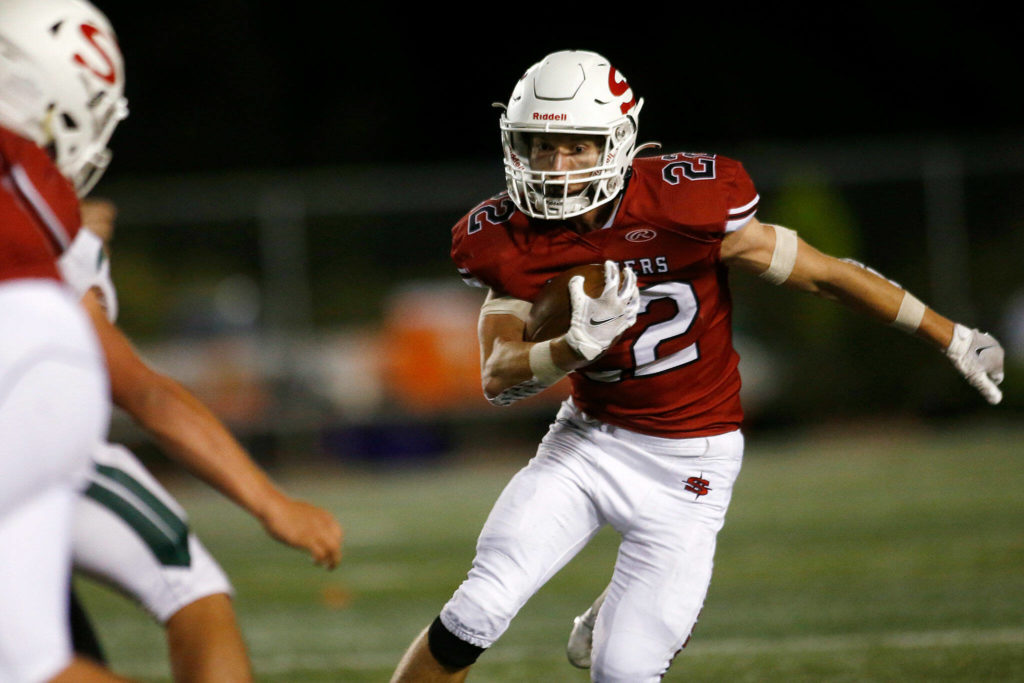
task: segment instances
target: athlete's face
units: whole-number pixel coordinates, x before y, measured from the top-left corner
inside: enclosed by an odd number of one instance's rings
[[[561,172],[569,172],[596,166],[602,152],[602,144],[598,138],[569,134],[544,133],[532,135],[530,147],[530,167],[536,171]],[[571,195],[582,191],[587,187],[588,181],[570,184],[567,192]],[[550,188],[556,193],[561,195],[562,187]],[[556,174],[553,179],[560,179]]]

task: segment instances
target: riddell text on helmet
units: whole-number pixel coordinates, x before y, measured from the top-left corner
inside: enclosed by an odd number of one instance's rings
[[[533,120],[552,121],[566,121],[568,118],[567,114],[563,113],[559,114],[547,113],[540,113],[534,112],[532,116]]]

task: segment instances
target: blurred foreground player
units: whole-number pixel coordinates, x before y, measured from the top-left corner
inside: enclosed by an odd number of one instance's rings
[[[176,681],[220,683],[251,681],[251,667],[231,602],[232,588],[221,567],[189,528],[184,510],[128,449],[113,443],[99,443],[92,452],[94,468],[76,507],[72,546],[74,571],[106,583],[138,603],[166,629],[172,672]],[[87,200],[82,203],[82,230],[60,260],[61,272],[90,313],[107,360],[113,400],[156,440],[164,452],[258,519],[269,535],[284,543],[308,552],[316,563],[332,569],[340,562],[342,529],[329,512],[284,494],[252,460],[231,433],[203,404],[175,380],[150,368],[116,325],[117,301],[103,236],[108,239],[114,230],[115,208],[110,202]]]
[[[612,578],[593,627],[592,679],[633,683],[659,680],[688,639],[709,588],[717,533],[722,526],[743,454],[737,353],[732,348],[728,268],[734,266],[770,281],[834,299],[921,338],[945,352],[960,373],[993,404],[1001,399],[1002,349],[992,337],[941,317],[894,283],[857,264],[827,256],[800,240],[795,231],[757,221],[758,194],[741,164],[714,154],[675,153],[657,157],[636,158],[637,118],[642,105],[625,80],[604,58],[588,51],[554,52],[529,69],[517,84],[501,121],[507,191],[475,207],[453,229],[452,257],[466,281],[490,288],[479,322],[483,388],[490,401],[502,406],[544,390],[569,373],[573,389],[529,464],[512,479],[495,504],[481,533],[471,571],[437,618],[410,646],[393,677],[393,681],[462,681],[480,654],[497,640],[526,601],[608,523],[622,536]],[[572,315],[568,333],[544,342],[523,341],[531,304],[546,281],[571,267],[606,262],[606,289],[595,299],[583,292],[581,277],[569,280]]]
[[[124,112],[122,62],[113,32],[104,16],[88,3],[71,0],[3,0],[0,4],[0,681],[121,681],[99,667],[72,655],[67,611],[72,510],[89,468],[88,454],[106,430],[109,421],[108,384],[101,351],[86,314],[60,280],[56,260],[79,230],[78,195],[85,193],[107,162],[106,143]]]

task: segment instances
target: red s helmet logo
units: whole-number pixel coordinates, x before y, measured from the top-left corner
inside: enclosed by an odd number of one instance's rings
[[[82,35],[95,50],[104,64],[99,67],[91,63],[80,53],[75,53],[73,58],[74,62],[88,70],[96,76],[111,85],[115,84],[117,76],[116,67],[113,60],[105,48],[98,43],[96,39],[98,35],[106,42],[110,42],[97,27],[87,24],[82,24],[80,28]]]
[[[631,89],[628,83],[624,78],[621,81],[617,80],[618,72],[614,67],[609,67],[608,86],[612,95],[619,98]],[[629,101],[621,104],[620,109],[623,115],[633,108],[636,103],[635,95]]]

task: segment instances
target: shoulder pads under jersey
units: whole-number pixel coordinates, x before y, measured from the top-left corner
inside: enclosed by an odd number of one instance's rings
[[[85,227],[81,227],[71,244],[58,260],[58,265],[62,276],[79,297],[83,297],[90,289],[95,288],[99,291],[100,297],[108,318],[112,322],[116,321],[118,308],[116,292],[110,275],[110,263],[101,238]]]

